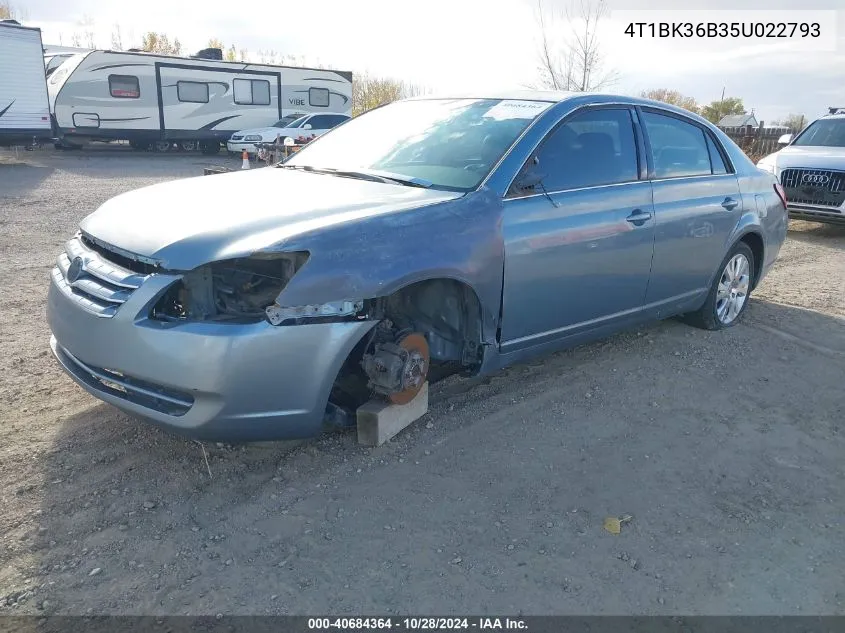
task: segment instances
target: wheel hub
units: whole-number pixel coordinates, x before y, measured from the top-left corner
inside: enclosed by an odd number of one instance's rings
[[[372,354],[366,354],[362,361],[362,366],[369,379],[369,387],[374,391],[384,396],[391,402],[397,404],[405,404],[411,401],[420,391],[426,380],[430,365],[430,357],[428,344],[424,336],[418,333],[411,333],[400,337],[397,341],[378,344]]]

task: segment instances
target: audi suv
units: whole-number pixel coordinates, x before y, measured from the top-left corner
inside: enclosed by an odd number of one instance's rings
[[[784,135],[780,140],[786,147],[760,160],[756,166],[775,175],[784,189],[788,200],[788,212],[790,218],[833,224],[845,225],[845,108],[829,108],[829,114],[817,119],[796,136]]]

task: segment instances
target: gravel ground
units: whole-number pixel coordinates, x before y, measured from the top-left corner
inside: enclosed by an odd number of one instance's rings
[[[433,386],[431,412],[381,449],[359,448],[352,433],[338,433],[307,442],[233,446],[194,443],[148,427],[91,398],[62,374],[50,356],[44,306],[49,268],[81,218],[114,194],[168,179],[198,174],[208,162],[238,166],[239,161],[222,157],[142,155],[105,151],[0,153],[0,332],[0,502],[0,613],[127,614],[439,613],[618,614],[845,614],[844,380],[845,363],[845,229],[794,222],[779,262],[757,293],[742,324],[724,333],[704,333],[671,320],[519,366],[482,380],[451,378]],[[632,514],[617,537],[602,529],[605,516]]]

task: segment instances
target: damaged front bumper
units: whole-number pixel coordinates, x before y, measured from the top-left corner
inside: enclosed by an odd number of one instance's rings
[[[244,324],[203,322],[170,323],[149,318],[152,306],[171,284],[179,280],[179,275],[155,274],[146,277],[107,318],[83,302],[56,267],[50,284],[47,313],[54,355],[69,375],[92,395],[128,413],[140,416],[171,430],[197,438],[224,441],[248,441],[310,437],[321,433],[330,390],[341,367],[354,346],[375,325],[374,321],[339,322],[275,327],[266,322]]]

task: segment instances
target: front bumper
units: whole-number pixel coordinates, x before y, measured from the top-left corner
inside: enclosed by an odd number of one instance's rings
[[[69,287],[54,272],[48,295],[47,317],[52,334],[50,345],[57,360],[69,375],[92,395],[122,410],[191,437],[221,441],[250,441],[310,437],[321,433],[330,390],[347,355],[376,322],[367,321],[276,327],[264,322],[243,325],[195,322],[173,324],[147,318],[151,308],[168,286],[180,277],[176,275],[152,275],[108,318],[85,309]]]
[[[797,219],[845,226],[845,208],[823,207],[804,205],[789,204],[787,208],[788,214],[791,219]]]
[[[254,142],[233,141],[229,140],[231,141],[227,141],[227,151],[233,153],[240,153],[246,150],[249,154],[253,154],[257,153],[257,149]]]

